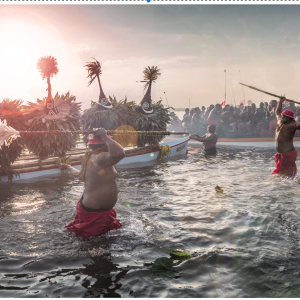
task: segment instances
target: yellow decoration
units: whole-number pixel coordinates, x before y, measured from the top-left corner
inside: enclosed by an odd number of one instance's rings
[[[160,147],[160,153],[157,159],[159,160],[157,161],[161,161],[164,157],[171,155],[171,149],[169,145],[163,145],[161,146]]]
[[[67,157],[58,157],[56,160],[56,166],[59,166],[61,163],[71,165],[71,160],[70,155],[69,157],[65,158]],[[61,172],[64,173],[68,173],[68,170],[66,169],[62,169]]]

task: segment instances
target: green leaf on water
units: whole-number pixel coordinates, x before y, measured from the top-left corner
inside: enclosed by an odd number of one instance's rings
[[[162,257],[156,259],[152,266],[152,273],[156,276],[164,278],[170,278],[179,277],[181,274],[182,273],[173,268],[173,263],[172,259],[166,257]]]
[[[191,258],[190,254],[187,252],[185,252],[182,250],[170,248],[166,248],[169,250],[171,257],[175,258],[179,260],[186,260]]]

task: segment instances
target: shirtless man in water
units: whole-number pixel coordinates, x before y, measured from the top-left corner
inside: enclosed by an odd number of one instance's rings
[[[276,129],[276,133],[275,138],[277,154],[275,155],[276,163],[276,168],[272,174],[283,174],[292,176],[297,173],[297,168],[295,163],[297,156],[297,151],[294,147],[293,142],[293,138],[295,134],[296,130],[300,130],[300,123],[297,123],[295,120],[294,112],[290,110],[286,110],[282,112],[282,105],[286,98],[282,97],[279,102],[276,110],[276,114],[279,126]]]
[[[218,138],[216,134],[215,133],[216,126],[214,125],[210,125],[207,127],[208,131],[204,136],[200,136],[197,134],[193,134],[188,138],[191,139],[196,140],[200,142],[204,142],[205,144],[204,154],[207,155],[216,155],[216,145]]]
[[[113,229],[119,229],[122,225],[116,220],[116,213],[113,208],[117,201],[118,193],[116,179],[118,173],[114,167],[119,161],[125,157],[125,153],[122,147],[108,136],[105,129],[102,128],[94,130],[94,134],[89,135],[89,148],[93,151],[88,151],[82,159],[81,172],[67,164],[60,164],[60,168],[69,170],[71,174],[82,179],[85,183],[85,188],[83,194],[76,207],[76,216],[74,220],[66,226],[67,229],[81,237],[86,237],[103,234]]]

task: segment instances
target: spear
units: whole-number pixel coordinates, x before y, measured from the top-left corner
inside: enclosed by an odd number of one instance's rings
[[[263,90],[261,90],[257,88],[241,83],[240,84],[242,85],[250,88],[255,90],[266,94],[277,98],[282,98],[282,96],[278,96],[278,95],[267,92]],[[285,99],[286,101],[291,102],[298,104],[300,104],[300,102],[295,101],[290,99]]]

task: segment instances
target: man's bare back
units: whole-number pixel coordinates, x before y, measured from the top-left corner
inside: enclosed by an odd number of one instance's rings
[[[83,194],[83,200],[82,202],[85,207],[92,209],[98,209],[109,210],[113,208],[117,201],[117,195],[118,193],[116,179],[118,174],[114,166],[116,164],[125,156],[125,153],[121,145],[120,145],[107,136],[105,129],[99,129],[95,131],[95,136],[100,136],[101,138],[106,144],[108,151],[95,154],[91,154],[91,155],[87,162],[85,176],[85,188]],[[74,176],[78,177],[81,175],[79,171],[69,165],[61,164],[61,169],[68,169]]]

